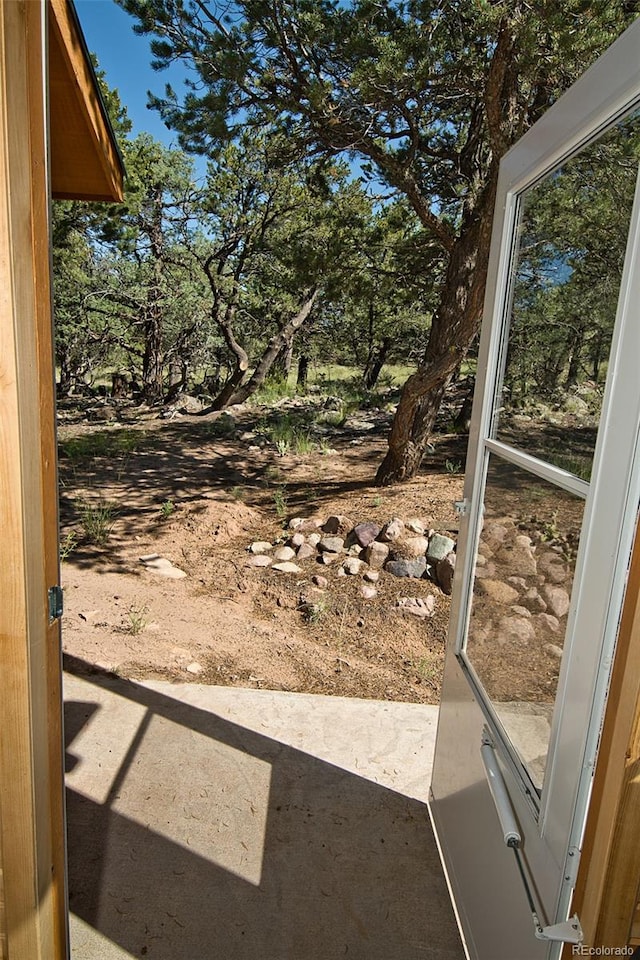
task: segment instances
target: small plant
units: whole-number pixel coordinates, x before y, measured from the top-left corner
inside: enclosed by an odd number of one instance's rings
[[[60,561],[63,562],[67,560],[77,544],[77,537],[74,531],[70,531],[61,539],[59,549]]]
[[[446,472],[452,475],[459,474],[462,470],[462,465],[461,461],[457,460],[447,459],[445,462],[445,468]]]
[[[170,499],[168,499],[161,504],[160,511],[162,519],[169,519],[175,511],[175,503]]]
[[[128,623],[126,631],[132,635],[138,635],[144,630],[148,623],[147,614],[148,616],[148,607],[144,606],[138,606],[133,604],[129,606],[126,612]]]
[[[229,493],[232,498],[237,501],[243,501],[245,496],[245,491],[243,487],[238,484],[230,489]]]
[[[291,443],[289,439],[285,437],[279,437],[273,441],[277,451],[280,456],[284,456],[290,451],[291,447]]]
[[[329,608],[328,602],[323,599],[313,602],[309,602],[303,599],[298,608],[302,613],[304,621],[307,623],[316,624],[320,623],[327,613]]]
[[[86,502],[82,504],[80,519],[86,538],[90,542],[100,546],[106,543],[112,531],[115,520],[115,505],[102,499],[93,503]]]
[[[285,486],[279,486],[274,491],[273,496],[276,513],[279,519],[283,521],[287,515],[287,505],[286,490]]]

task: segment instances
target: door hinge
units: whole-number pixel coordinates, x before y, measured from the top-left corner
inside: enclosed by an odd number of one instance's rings
[[[62,617],[63,613],[63,590],[60,585],[56,585],[48,589],[48,605],[49,621],[51,622]]]
[[[467,498],[454,502],[454,507],[455,511],[458,516],[465,516],[468,514],[470,506],[470,502]]]
[[[579,944],[583,942],[583,932],[577,915],[563,922],[543,927],[540,922],[536,913],[534,911],[535,937],[539,940],[572,944]]]
[[[567,856],[565,867],[564,880],[572,886],[570,887],[575,887],[577,880],[578,869],[580,861],[580,850],[576,847],[570,847]]]

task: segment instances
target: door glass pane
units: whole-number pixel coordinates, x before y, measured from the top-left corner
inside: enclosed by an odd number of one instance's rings
[[[485,494],[483,526],[479,538],[470,618],[465,651],[496,713],[536,787],[541,790],[546,765],[551,720],[564,644],[584,503],[582,499],[499,458],[490,457]]]
[[[563,468],[585,480],[589,480],[598,425],[640,156],[640,111],[635,111],[523,195],[515,259],[505,368],[497,404],[496,437]]]

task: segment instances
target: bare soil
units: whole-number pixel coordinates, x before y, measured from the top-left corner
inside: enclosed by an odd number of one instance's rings
[[[439,695],[450,601],[434,583],[398,578],[382,573],[375,599],[362,599],[360,577],[338,577],[336,567],[320,567],[313,559],[303,562],[304,573],[292,575],[250,566],[247,548],[252,541],[286,536],[286,522],[293,516],[325,518],[333,514],[382,523],[394,517],[422,519],[430,528],[456,530],[453,502],[460,498],[465,441],[454,435],[439,436],[421,478],[394,488],[377,488],[372,481],[385,450],[390,414],[373,410],[329,431],[320,448],[303,455],[283,454],[260,436],[261,411],[243,408],[229,414],[159,419],[158,412],[122,407],[117,423],[88,422],[84,406],[70,405],[61,409],[59,432],[60,443],[62,572],[65,601],[62,648],[78,669],[97,667],[131,678],[154,678],[403,701],[436,702]],[[399,597],[423,597],[436,596],[434,617],[424,620],[398,610]],[[106,541],[98,546],[86,536],[86,507],[106,507]],[[172,580],[146,569],[139,557],[152,553],[165,557],[188,576]],[[327,590],[318,590],[310,581],[319,572],[328,578]]]

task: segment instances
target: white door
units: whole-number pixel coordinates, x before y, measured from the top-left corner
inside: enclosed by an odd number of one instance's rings
[[[467,468],[450,631],[432,784],[432,810],[470,956],[479,960],[554,960],[565,943],[580,940],[580,919],[572,916],[571,900],[640,495],[640,199],[637,185],[640,154],[640,22],[636,22],[504,158],[501,167]]]

